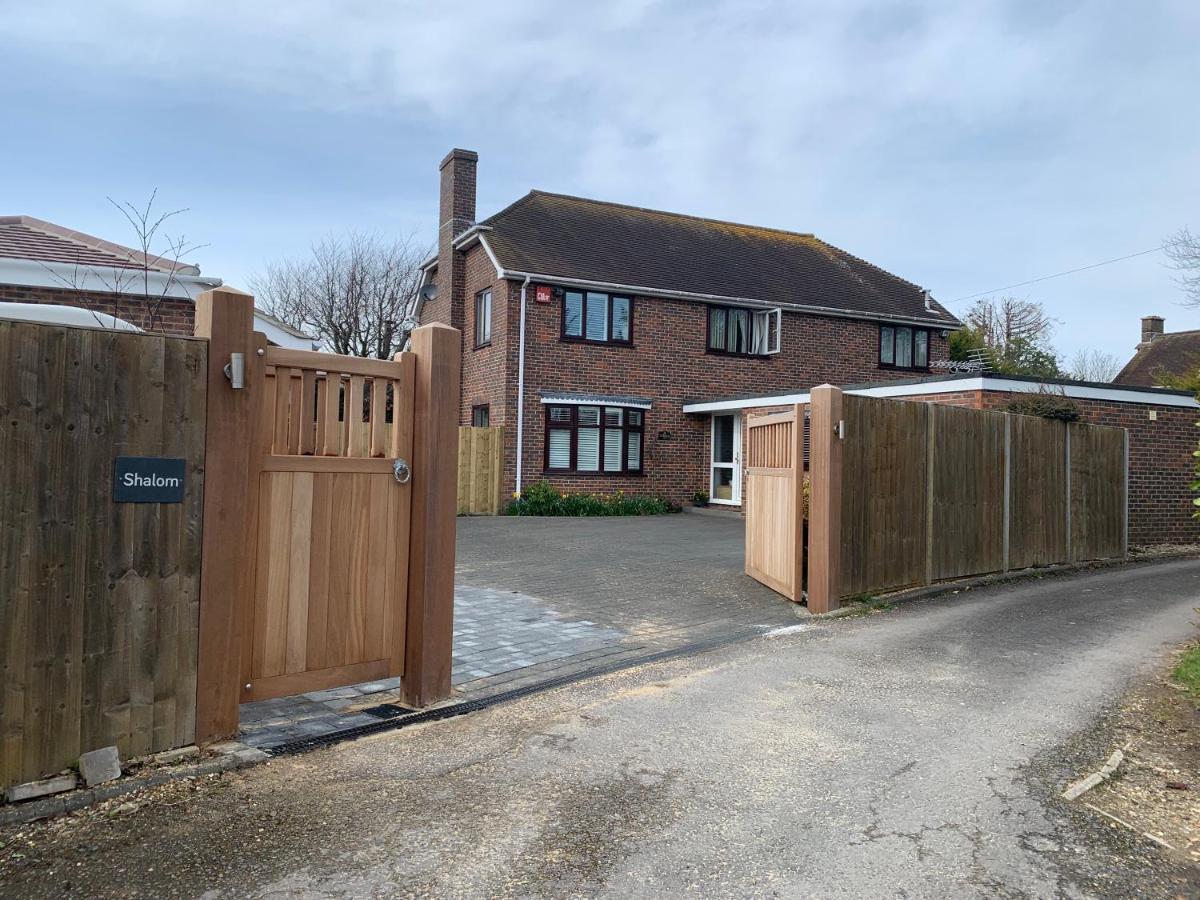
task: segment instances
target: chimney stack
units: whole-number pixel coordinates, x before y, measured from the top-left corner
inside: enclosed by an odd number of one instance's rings
[[[465,319],[465,261],[462,254],[455,252],[452,247],[454,239],[474,224],[476,212],[476,181],[478,154],[471,150],[452,149],[440,164],[440,193],[438,247],[438,295],[433,304],[429,320],[444,322],[462,330]]]
[[[1151,344],[1154,339],[1164,334],[1164,317],[1152,315],[1141,318],[1141,346],[1147,346]]]

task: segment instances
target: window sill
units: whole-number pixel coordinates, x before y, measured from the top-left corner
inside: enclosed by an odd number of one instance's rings
[[[606,341],[590,340],[585,338],[569,337],[560,335],[560,343],[578,344],[601,347],[625,348],[632,349],[636,346],[630,341]]]
[[[911,367],[899,366],[891,364],[887,364],[880,362],[877,367],[881,370],[903,372],[908,372],[920,374],[927,374],[931,372],[930,366],[920,367]]]
[[[591,478],[607,478],[612,479],[625,477],[634,478],[640,478],[645,477],[644,471],[628,472],[601,472],[566,470],[556,470],[544,468],[541,473],[543,477],[558,476],[580,477]]]
[[[476,344],[473,349],[478,350],[484,349],[492,346],[492,342],[493,341],[489,340],[483,343]]]
[[[779,352],[771,353],[740,353],[710,348],[706,348],[706,355],[730,358],[765,360],[779,355]]]

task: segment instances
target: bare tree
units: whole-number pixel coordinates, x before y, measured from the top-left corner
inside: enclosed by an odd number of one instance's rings
[[[1008,296],[997,299],[989,298],[977,301],[965,315],[966,333],[960,341],[963,345],[974,344],[986,349],[992,368],[999,372],[1050,377],[1059,375],[1058,355],[1050,343],[1056,321],[1047,314],[1040,303]]]
[[[1164,249],[1172,267],[1179,273],[1177,280],[1186,297],[1186,304],[1193,306],[1200,306],[1200,236],[1194,235],[1185,226],[1164,242]]]
[[[341,237],[330,235],[312,246],[311,256],[270,262],[265,271],[250,278],[250,285],[266,311],[291,326],[314,334],[328,350],[341,354],[388,359],[403,347],[415,323],[421,277],[420,264],[429,252],[411,236],[391,241],[375,235],[352,231]]]
[[[118,202],[111,197],[106,198],[125,218],[133,231],[135,248],[111,244],[107,248],[110,253],[125,258],[128,264],[102,268],[77,259],[71,272],[66,274],[42,264],[54,279],[72,291],[110,294],[141,299],[144,305],[142,321],[135,324],[147,331],[154,331],[159,323],[162,305],[174,289],[183,285],[177,276],[191,267],[182,262],[183,257],[208,245],[190,242],[184,235],[172,236],[163,231],[163,226],[173,218],[189,210],[183,208],[161,213],[156,212],[157,189],[153,189],[144,207],[139,207],[128,201]],[[161,276],[162,284],[151,291],[152,280],[157,282]],[[88,283],[94,277],[99,287]],[[104,322],[92,310],[99,324]]]
[[[1114,354],[1094,349],[1084,349],[1076,352],[1070,364],[1070,376],[1078,380],[1101,383],[1110,382],[1120,370],[1122,366],[1120,359]]]

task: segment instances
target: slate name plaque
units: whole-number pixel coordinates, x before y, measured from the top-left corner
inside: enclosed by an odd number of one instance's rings
[[[115,502],[142,503],[181,503],[184,498],[186,479],[185,460],[180,458],[132,457],[116,457],[113,498]]]

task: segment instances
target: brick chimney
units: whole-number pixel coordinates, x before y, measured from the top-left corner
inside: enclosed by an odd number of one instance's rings
[[[1149,346],[1156,338],[1164,335],[1164,317],[1151,315],[1141,318],[1141,341],[1139,345],[1141,347]]]
[[[476,211],[476,181],[478,154],[470,150],[452,149],[440,164],[440,190],[438,252],[438,295],[432,306],[428,320],[442,321],[462,330],[465,320],[465,261],[463,255],[452,250],[453,240],[474,223]]]

